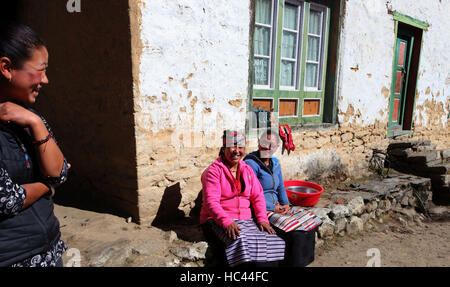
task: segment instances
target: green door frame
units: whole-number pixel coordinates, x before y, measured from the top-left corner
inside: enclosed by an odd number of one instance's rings
[[[406,129],[404,127],[405,103],[406,99],[400,101],[401,106],[398,113],[398,118],[401,119],[401,124],[397,125],[393,124],[392,119],[394,104],[394,100],[397,96],[395,93],[395,79],[396,81],[398,54],[399,44],[402,38],[409,37],[409,46],[407,49],[406,56],[408,71],[407,75],[405,75],[405,85],[400,92],[404,95],[406,95],[409,81],[411,77],[415,77],[416,83],[418,78],[418,68],[420,65],[420,54],[422,46],[422,40],[419,47],[418,43],[414,43],[414,33],[410,33],[403,31],[399,31],[399,22],[422,30],[422,33],[428,29],[428,24],[424,22],[399,13],[395,11],[393,13],[395,24],[395,31],[394,56],[392,68],[392,78],[389,103],[389,113],[387,137],[392,137],[394,136],[413,133],[412,128],[413,124],[415,104],[415,95],[412,100],[412,112],[411,116],[412,118],[410,122],[411,126]],[[421,49],[418,51],[419,55],[417,63],[417,73],[413,75],[409,73],[413,49],[417,49]],[[413,95],[417,94],[415,89]],[[412,94],[410,90],[408,94]]]

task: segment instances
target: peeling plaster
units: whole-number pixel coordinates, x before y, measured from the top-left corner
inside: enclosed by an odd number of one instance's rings
[[[420,108],[414,110],[414,117],[419,119],[418,124],[437,123],[444,125],[448,117],[441,112],[433,116],[433,120],[428,120],[429,116],[425,113],[425,109],[433,111],[440,110],[440,106],[446,107],[447,100],[444,93],[444,87],[450,85],[450,74],[447,70],[450,65],[450,54],[446,42],[441,40],[449,34],[450,18],[447,13],[450,9],[450,1],[436,2],[399,0],[393,1],[367,1],[347,0],[344,12],[341,45],[339,56],[341,67],[351,67],[340,70],[338,89],[339,98],[338,107],[338,122],[342,125],[369,125],[378,120],[387,123],[388,119],[390,91],[392,76],[392,63],[394,56],[393,50],[395,41],[393,11],[400,13],[430,24],[429,29],[423,34],[421,55],[415,102],[416,108],[424,105],[423,114],[418,115]],[[360,117],[354,112],[360,110]],[[381,86],[381,95],[373,92],[380,91]]]
[[[140,96],[135,100],[141,114],[152,114],[152,118],[144,122],[149,125],[143,128],[156,132],[169,128],[177,130],[189,130],[211,134],[216,130],[227,128],[239,129],[245,127],[246,109],[239,109],[247,97],[248,82],[241,79],[248,79],[249,48],[250,0],[212,1],[199,1],[177,0],[173,1],[155,0],[141,0],[146,4],[141,6],[142,19],[140,36],[146,47],[141,55],[140,72]],[[222,123],[216,121],[216,117],[223,118],[222,114],[234,120]],[[183,117],[178,116],[179,111],[188,114]]]

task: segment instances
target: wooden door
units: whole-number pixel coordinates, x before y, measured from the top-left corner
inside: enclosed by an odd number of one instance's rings
[[[411,52],[411,49],[413,45],[414,37],[399,34],[396,39],[393,71],[392,80],[390,101],[389,124],[388,123],[389,132],[395,134],[403,129],[404,115],[407,90],[407,85],[409,73],[409,68]]]

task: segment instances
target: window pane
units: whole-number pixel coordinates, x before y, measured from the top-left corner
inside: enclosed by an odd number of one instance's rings
[[[294,86],[294,75],[295,63],[293,62],[285,61],[281,61],[281,72],[280,85],[283,86]]]
[[[255,85],[268,85],[268,74],[269,70],[268,68],[269,64],[269,60],[267,59],[255,58],[254,61]]]
[[[296,52],[295,54],[296,48],[296,33],[289,32],[285,31],[283,31],[282,48],[282,57],[287,58],[295,59],[296,57]]]
[[[307,58],[307,60],[314,61],[319,61],[319,46],[320,38],[315,37],[311,36],[308,36]]]
[[[270,36],[270,29],[265,27],[260,27],[256,26],[255,28],[254,37],[254,53],[257,55],[264,55],[269,56]]]
[[[307,63],[306,65],[306,69],[305,73],[306,75],[305,86],[310,87],[317,87],[316,83],[317,81],[317,77],[318,65],[316,64]]]
[[[286,4],[284,11],[284,18],[283,27],[289,29],[293,30],[297,30],[297,6]]]
[[[257,0],[255,6],[256,12],[255,19],[256,23],[271,25],[271,0]]]
[[[321,15],[322,13],[317,11],[311,10],[310,9],[309,24],[308,29],[308,33],[318,35],[320,35],[321,23]]]

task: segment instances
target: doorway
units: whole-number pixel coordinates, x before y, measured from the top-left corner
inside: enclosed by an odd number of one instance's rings
[[[422,42],[422,37],[423,29],[427,27],[425,23],[412,19],[406,16],[398,16],[395,24],[396,38],[394,46],[394,57],[392,73],[392,80],[390,92],[388,131],[388,137],[412,133],[414,108],[417,80],[420,58],[420,54]]]

